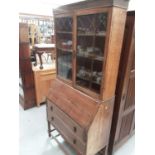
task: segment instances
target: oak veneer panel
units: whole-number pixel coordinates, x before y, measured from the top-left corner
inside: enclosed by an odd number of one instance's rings
[[[65,121],[63,121],[56,116],[57,115],[55,115],[50,116],[54,119],[51,120],[52,125],[61,133],[62,137],[64,137],[65,140],[67,140],[67,142],[73,146],[76,150],[78,150],[79,153],[83,155],[86,153],[86,143],[84,143],[77,137],[71,132],[70,131],[69,127],[68,129],[67,127],[64,122]]]
[[[75,89],[59,80],[56,79],[51,85],[52,87],[49,92],[47,102],[47,109],[48,121],[55,126],[62,135],[77,151],[83,155],[91,155],[95,154],[103,148],[103,146],[107,145],[110,130],[109,130],[111,123],[112,114],[114,98],[103,102],[95,100]],[[76,139],[78,143],[80,141],[82,146],[83,142],[85,146],[84,148],[78,147],[69,139],[69,135],[73,135],[73,140]],[[74,127],[75,125],[77,131],[75,133],[74,131]],[[63,93],[59,93],[59,94],[56,92],[60,92],[60,88]],[[60,97],[64,99],[59,99]],[[60,123],[61,121],[61,125],[60,127]],[[94,144],[95,141],[95,146]]]
[[[110,96],[115,96],[115,91],[117,79],[119,64],[120,57],[121,51],[122,46],[123,38],[125,23],[126,15],[126,11],[122,9],[118,8],[113,8],[112,11],[111,28],[110,26],[109,34],[107,51],[106,53],[107,53],[105,62],[106,64],[104,70],[104,78],[105,76],[103,83],[103,94],[102,99],[105,100],[106,100],[112,97]]]
[[[49,114],[48,119],[50,122],[51,120],[52,115],[56,115],[58,117],[62,120],[63,120],[64,124],[70,128],[72,132],[76,133],[77,137],[78,137],[83,141],[81,142],[86,142],[86,134],[84,129],[83,128],[82,129],[80,125],[74,122],[71,118],[72,117],[70,117],[54,104],[48,100],[47,102],[48,110],[47,108],[48,112],[48,116]]]
[[[65,84],[59,80],[54,80],[49,91],[48,95],[48,99],[55,104],[63,111],[67,114],[81,126],[85,128],[88,127],[97,112],[99,106],[94,99],[93,99],[86,95],[84,95],[79,91],[66,84]]]
[[[107,145],[107,140],[108,142],[110,130],[109,129],[111,125],[111,121],[108,120],[111,120],[112,116],[111,114],[113,110],[113,103],[114,99],[113,99],[109,101],[108,101],[103,104],[101,104],[95,117],[89,129],[88,135],[89,139],[87,145],[87,150],[88,154],[92,154],[92,155],[96,153],[96,150],[100,150],[105,146]],[[94,144],[95,141],[96,143],[96,145],[92,145]]]

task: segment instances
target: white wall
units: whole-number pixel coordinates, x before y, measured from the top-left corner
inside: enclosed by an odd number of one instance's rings
[[[135,10],[135,0],[130,0],[128,10]]]

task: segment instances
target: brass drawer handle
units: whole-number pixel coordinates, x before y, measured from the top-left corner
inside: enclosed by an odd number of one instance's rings
[[[54,121],[54,117],[52,115],[51,120]]]
[[[53,110],[53,106],[52,105],[50,109],[51,109],[52,112]]]
[[[77,132],[77,128],[75,127],[73,127],[73,131],[76,132]]]
[[[74,139],[73,142],[73,144],[76,144],[76,139]]]

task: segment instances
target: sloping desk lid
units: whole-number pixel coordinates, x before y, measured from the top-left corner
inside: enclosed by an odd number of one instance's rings
[[[52,82],[48,95],[48,99],[50,100],[58,107],[64,112],[77,123],[82,127],[85,128],[89,126],[93,120],[98,109],[99,105],[94,99],[77,90],[66,84],[57,79]]]

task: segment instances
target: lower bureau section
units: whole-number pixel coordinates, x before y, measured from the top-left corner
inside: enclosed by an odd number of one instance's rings
[[[104,148],[108,145],[110,129],[111,125],[112,113],[113,109],[114,97],[107,101],[97,101],[74,89],[69,86],[62,83],[60,81],[54,80],[50,87],[49,92],[47,98],[47,115],[48,123],[53,125],[60,133],[69,144],[71,144],[80,155],[94,155]],[[48,125],[49,137],[50,135],[50,125]]]
[[[62,120],[61,120],[55,115],[51,115],[51,119],[50,123],[56,128],[67,141],[67,142],[73,146],[81,155],[85,155],[86,149],[86,144],[81,141],[77,136],[72,133],[68,127],[64,124]]]

